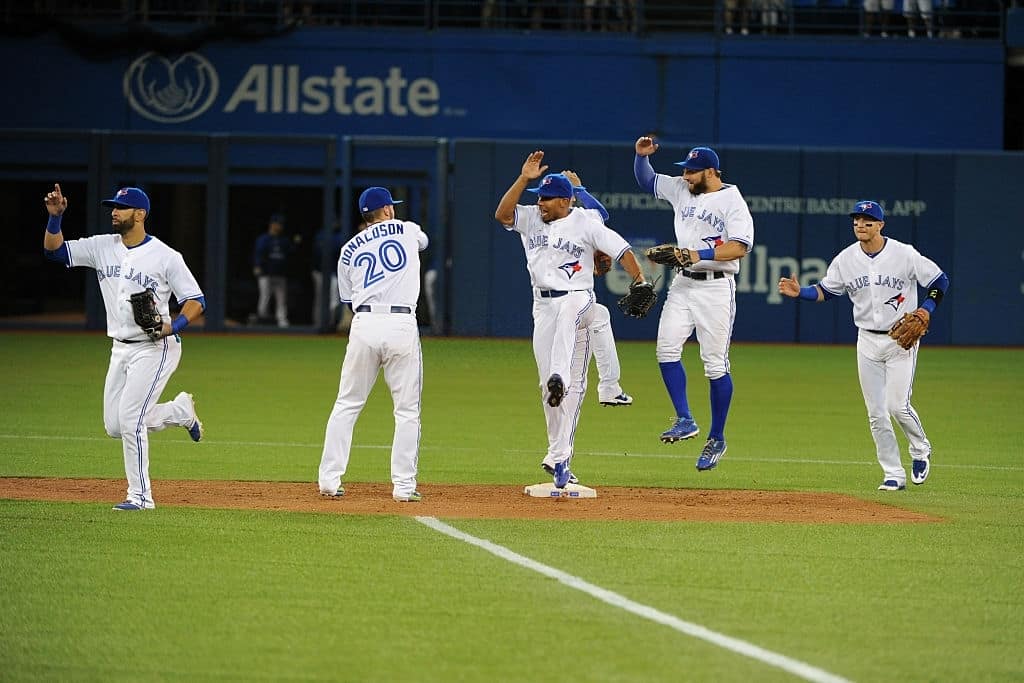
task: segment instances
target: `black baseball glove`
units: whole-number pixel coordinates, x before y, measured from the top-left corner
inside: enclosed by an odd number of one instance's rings
[[[648,248],[645,252],[646,257],[653,262],[679,269],[687,268],[694,263],[691,257],[691,251],[688,249],[681,249],[671,244],[663,244]]]
[[[153,292],[149,288],[131,295],[129,300],[132,306],[134,320],[147,334],[153,340],[160,339],[163,327],[163,317],[156,309],[156,304]]]
[[[617,301],[617,305],[626,316],[637,318],[644,318],[657,301],[657,295],[652,282],[644,282],[634,282],[630,286],[629,292]]]

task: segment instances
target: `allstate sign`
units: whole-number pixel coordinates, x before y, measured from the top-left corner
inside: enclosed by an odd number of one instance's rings
[[[219,78],[212,64],[198,53],[191,52],[184,54],[173,62],[153,52],[149,52],[136,59],[126,70],[123,82],[124,94],[131,107],[143,117],[159,123],[178,123],[190,120],[204,113],[215,101],[219,88]]]
[[[424,77],[407,78],[400,67],[392,65],[383,67],[383,76],[350,73],[348,66],[334,64],[321,68],[293,64],[243,63],[244,73],[232,84],[225,87],[224,103],[218,110],[224,114],[279,114],[301,116],[410,117],[428,119],[440,115],[440,87],[434,79]],[[129,64],[124,76],[124,94],[131,107],[141,116],[159,123],[179,123],[196,118],[214,107],[220,88],[220,76],[210,61],[196,52],[189,52],[172,61],[150,51]]]

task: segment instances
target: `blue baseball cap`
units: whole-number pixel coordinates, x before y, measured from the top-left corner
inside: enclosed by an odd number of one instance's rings
[[[101,205],[109,207],[143,209],[149,214],[150,210],[150,200],[144,191],[135,187],[125,187],[117,190],[113,198],[101,201]]]
[[[360,195],[359,202],[360,212],[363,213],[374,211],[385,206],[403,203],[401,200],[394,200],[388,189],[375,186],[367,189]]]
[[[554,173],[544,176],[536,188],[528,188],[528,192],[533,192],[537,194],[541,197],[549,197],[570,198],[574,197],[573,186],[568,177],[560,173]]]
[[[878,221],[884,222],[885,218],[884,212],[881,206],[876,202],[869,200],[862,200],[855,204],[849,216],[854,217],[858,215],[866,215]]]
[[[675,164],[691,170],[704,170],[710,168],[717,170],[720,168],[720,161],[716,152],[712,149],[708,147],[696,147],[691,149],[684,161],[675,163]]]

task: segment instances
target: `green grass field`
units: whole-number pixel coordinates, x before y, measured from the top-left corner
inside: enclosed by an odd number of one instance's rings
[[[701,439],[665,446],[656,439],[672,415],[653,356],[653,342],[620,344],[624,388],[637,400],[631,408],[599,408],[593,386],[580,423],[574,469],[587,485],[838,492],[929,513],[946,521],[920,524],[794,524],[441,520],[459,530],[652,610],[804,664],[810,673],[795,672],[638,615],[406,517],[217,510],[163,506],[149,514],[114,514],[109,505],[0,500],[0,680],[649,681],[1024,681],[1024,433],[1021,428],[1024,350],[923,348],[913,397],[935,451],[928,484],[892,494],[874,490],[881,479],[859,389],[853,347],[736,345],[731,355],[736,394],[727,429],[728,453],[712,473],[694,470]],[[186,336],[183,361],[164,395],[192,391],[208,434],[194,445],[182,429],[151,434],[151,471],[159,503],[160,479],[315,481],[326,418],[335,395],[345,339],[320,337]],[[426,496],[432,483],[536,483],[546,441],[530,344],[524,340],[458,340],[427,338],[420,482]],[[119,444],[103,434],[101,395],[110,343],[100,334],[0,334],[4,372],[0,397],[0,476],[124,477]],[[391,403],[380,382],[360,420],[347,482],[388,481]],[[707,387],[692,343],[685,354],[691,402],[702,430],[709,424]]]

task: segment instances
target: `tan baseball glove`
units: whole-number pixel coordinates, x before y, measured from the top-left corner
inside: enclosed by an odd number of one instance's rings
[[[613,263],[613,259],[607,254],[601,251],[595,251],[594,256],[594,276],[602,276],[606,274],[611,270]]]
[[[694,262],[691,258],[691,253],[689,249],[681,249],[671,244],[663,244],[648,248],[645,252],[646,257],[653,262],[679,269],[687,268]]]
[[[910,313],[907,313],[892,326],[888,334],[893,339],[903,348],[909,350],[927,333],[930,320],[928,314],[922,309],[918,309]]]

